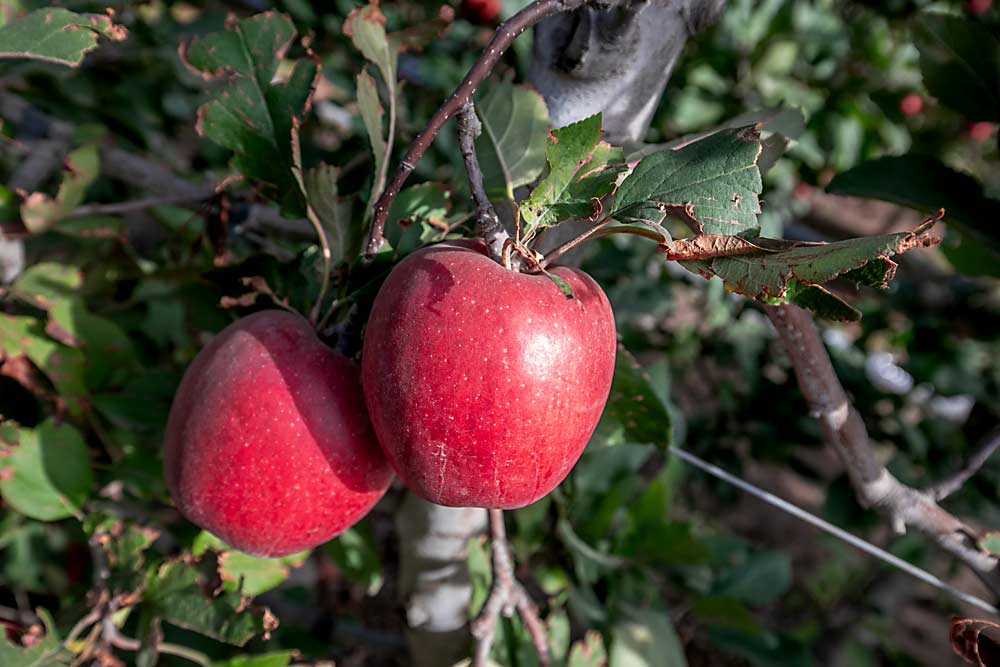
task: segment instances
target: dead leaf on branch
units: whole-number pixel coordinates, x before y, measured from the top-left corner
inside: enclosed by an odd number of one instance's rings
[[[245,307],[253,305],[259,296],[266,296],[272,299],[274,303],[288,310],[293,310],[288,302],[287,298],[279,298],[269,286],[264,278],[260,276],[241,277],[241,283],[253,290],[238,297],[233,297],[223,296],[220,300],[220,306],[224,308],[239,307]]]
[[[994,667],[1000,664],[1000,625],[989,621],[952,616],[951,637],[952,649],[967,662],[982,667]]]
[[[849,320],[859,319],[860,313],[821,285],[841,276],[861,285],[884,288],[893,276],[897,265],[890,257],[918,248],[936,245],[941,239],[930,234],[930,229],[945,215],[942,209],[910,232],[852,239],[831,243],[811,243],[752,237],[748,238],[707,235],[672,241],[672,247],[662,244],[660,248],[668,258],[682,260],[686,268],[707,278],[717,276],[722,278],[728,290],[771,303],[789,301],[794,302],[827,318]]]

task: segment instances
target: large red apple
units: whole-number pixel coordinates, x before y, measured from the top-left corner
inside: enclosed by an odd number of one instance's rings
[[[264,311],[236,321],[217,335],[188,368],[173,403],[167,427],[164,457],[165,478],[176,504],[186,517],[242,551],[261,556],[287,555],[325,542],[362,518],[385,493],[393,474],[373,435],[363,401],[357,368],[347,359],[323,344],[303,318],[288,312]]]
[[[548,277],[509,271],[486,256],[484,246],[476,241],[439,244],[410,255],[392,271],[375,299],[365,336],[362,375],[366,401],[378,439],[401,479],[417,494],[440,505],[515,508],[536,501],[561,482],[578,459],[597,424],[608,396],[614,368],[616,341],[613,313],[602,289],[583,271],[560,267],[551,271],[569,284],[574,296],[569,300]]]

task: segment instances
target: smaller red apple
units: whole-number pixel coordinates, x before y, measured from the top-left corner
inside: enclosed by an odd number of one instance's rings
[[[923,109],[923,100],[921,96],[915,93],[909,93],[900,99],[899,105],[899,109],[904,116],[911,117],[920,114]]]
[[[460,9],[461,15],[471,22],[482,25],[487,25],[496,23],[499,19],[501,7],[501,0],[462,0]]]
[[[393,472],[376,442],[364,404],[358,369],[351,361],[323,344],[303,317],[283,311],[264,311],[238,320],[222,331],[199,353],[185,374],[171,409],[166,431],[164,470],[167,485],[180,511],[192,522],[213,533],[233,547],[258,556],[282,556],[317,546],[359,521],[385,493]]]
[[[967,0],[965,4],[966,9],[971,15],[978,16],[984,14],[992,7],[993,0]]]
[[[984,142],[990,138],[996,128],[995,124],[986,121],[970,122],[966,128],[969,137],[976,142]]]

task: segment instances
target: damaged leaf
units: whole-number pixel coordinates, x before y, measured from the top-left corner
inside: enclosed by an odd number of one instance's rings
[[[601,212],[601,198],[612,191],[619,173],[625,168],[623,150],[601,141],[601,115],[598,114],[561,128],[553,130],[546,146],[548,172],[536,186],[529,197],[519,205],[524,226],[523,239],[530,239],[540,228],[554,225],[570,218],[595,220]]]
[[[273,83],[279,64],[296,35],[295,27],[287,16],[273,12],[266,12],[233,23],[225,30],[197,39],[181,49],[180,54],[187,67],[201,77],[216,84],[209,94],[210,99],[199,108],[196,128],[200,134],[234,152],[233,164],[245,176],[271,185],[284,210],[300,216],[304,210],[301,193],[293,178],[291,140],[293,120],[303,120],[319,75],[319,66],[311,57],[297,60],[285,82]]]
[[[989,621],[952,616],[951,641],[953,650],[967,662],[982,667],[989,667],[1000,664],[1000,625]]]
[[[621,222],[633,222],[637,212],[649,211],[650,204],[659,207],[688,225],[697,233],[735,235],[759,230],[757,216],[760,212],[759,195],[763,188],[757,161],[762,151],[758,132],[753,126],[736,129],[724,130],[674,150],[664,150],[643,158],[623,181],[615,194],[612,215]]]
[[[97,48],[100,37],[112,41],[123,41],[128,34],[126,27],[113,23],[113,14],[110,10],[107,15],[95,14],[78,14],[62,8],[47,8],[31,12],[0,27],[0,58],[30,58],[74,67],[78,66],[87,53]]]
[[[66,159],[65,169],[55,198],[41,192],[30,193],[21,205],[21,217],[28,230],[34,233],[39,233],[50,228],[83,202],[88,188],[97,178],[99,171],[99,161],[97,147],[91,144],[79,148],[71,152]]]

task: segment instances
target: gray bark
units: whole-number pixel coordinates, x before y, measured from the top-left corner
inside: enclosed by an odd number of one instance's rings
[[[395,517],[400,546],[400,590],[406,606],[410,654],[414,667],[449,667],[462,658],[469,656],[470,640],[468,609],[471,594],[471,584],[466,564],[466,547],[468,540],[484,533],[487,523],[487,511],[480,508],[451,508],[432,504],[408,493]]]
[[[688,38],[711,24],[721,12],[725,0],[611,0],[601,3],[592,3],[575,11],[550,17],[536,27],[530,79],[545,98],[554,125],[559,127],[601,112],[605,132],[610,143],[621,145],[638,143],[642,141],[673,68]]]

